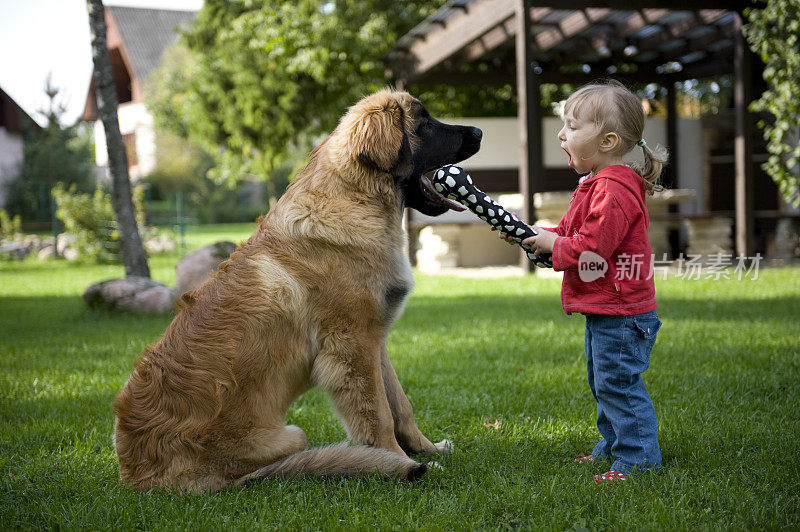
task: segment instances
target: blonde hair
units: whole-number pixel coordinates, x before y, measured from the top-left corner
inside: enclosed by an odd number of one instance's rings
[[[642,177],[646,190],[650,194],[664,189],[658,182],[663,167],[668,159],[667,150],[660,146],[650,147],[645,144],[642,137],[645,121],[645,114],[640,99],[621,83],[615,80],[608,80],[588,84],[580,88],[567,99],[563,107],[563,113],[571,112],[573,116],[593,122],[598,127],[598,136],[613,131],[621,140],[612,153],[622,156],[638,145],[643,149],[644,163],[628,163],[629,167]]]

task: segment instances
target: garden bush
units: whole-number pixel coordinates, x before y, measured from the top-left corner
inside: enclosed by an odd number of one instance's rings
[[[5,209],[0,208],[0,240],[4,240],[8,238],[15,238],[13,237],[21,232],[21,215],[10,216]]]
[[[63,222],[65,231],[75,237],[73,246],[77,249],[79,259],[104,264],[120,263],[120,242],[110,195],[99,183],[92,194],[79,193],[74,185],[66,189],[61,185],[55,186],[52,193],[57,206],[56,215]],[[144,237],[143,190],[134,186],[133,197],[140,233]]]

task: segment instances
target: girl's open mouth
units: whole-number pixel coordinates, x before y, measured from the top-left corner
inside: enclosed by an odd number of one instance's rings
[[[565,149],[567,148],[562,147],[562,148],[568,156],[569,160],[569,162],[568,160],[569,167],[573,167],[573,160],[571,154]]]

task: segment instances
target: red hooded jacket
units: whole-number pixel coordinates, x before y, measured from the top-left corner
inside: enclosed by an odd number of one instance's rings
[[[645,194],[642,178],[626,165],[614,165],[602,169],[596,174],[579,183],[571,198],[567,211],[554,231],[559,235],[554,244],[553,255],[553,268],[558,271],[564,271],[561,294],[562,306],[567,314],[574,312],[613,315],[630,315],[653,311],[656,307],[652,252],[648,236],[649,216],[645,201]]]

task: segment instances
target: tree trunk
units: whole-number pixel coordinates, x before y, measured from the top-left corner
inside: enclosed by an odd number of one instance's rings
[[[112,187],[112,201],[120,237],[122,257],[126,276],[135,276],[150,277],[150,272],[136,221],[129,177],[127,156],[119,126],[117,110],[117,94],[112,72],[110,56],[107,46],[105,12],[102,0],[87,0],[91,36],[98,111],[104,125]]]

